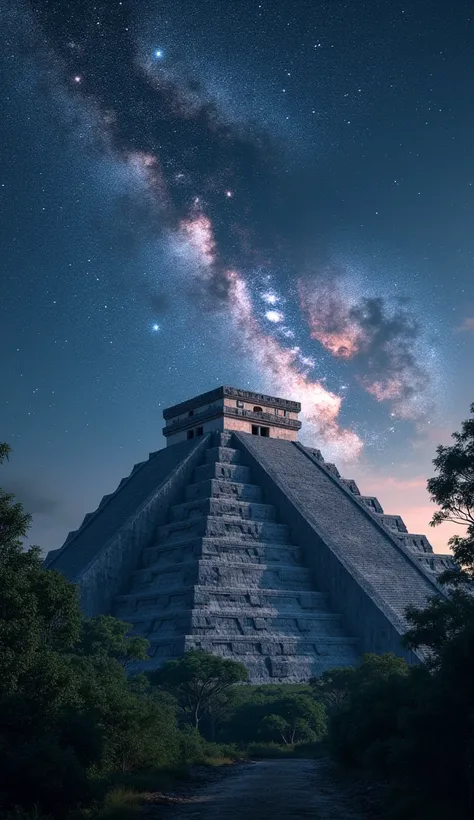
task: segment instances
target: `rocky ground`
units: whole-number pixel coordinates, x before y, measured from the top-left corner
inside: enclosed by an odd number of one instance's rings
[[[187,788],[173,794],[155,794],[144,810],[149,818],[165,818],[169,820],[245,820],[292,820],[307,818],[314,820],[378,820],[383,816],[378,813],[370,790],[340,779],[328,760],[316,760],[287,759],[274,761],[262,761],[226,767],[227,771],[217,771],[210,775],[203,774],[201,785],[194,783]]]

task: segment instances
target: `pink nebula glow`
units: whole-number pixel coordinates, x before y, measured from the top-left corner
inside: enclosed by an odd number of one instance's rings
[[[208,267],[214,263],[216,258],[216,247],[210,220],[204,214],[200,213],[194,217],[181,222],[180,227],[192,248],[196,252],[201,264]]]
[[[300,280],[298,286],[301,308],[307,317],[311,338],[316,340],[335,356],[345,359],[350,359],[358,352],[364,340],[364,335],[361,329],[350,317],[350,304],[343,296],[334,282],[329,286],[325,284],[310,288]]]
[[[251,354],[261,373],[269,377],[274,389],[286,397],[295,399],[301,402],[303,415],[308,423],[312,425],[316,434],[347,462],[358,457],[362,449],[362,442],[356,434],[340,427],[337,421],[341,405],[341,398],[327,390],[320,382],[312,381],[297,365],[302,362],[299,348],[284,348],[275,337],[264,333],[255,316],[246,284],[240,275],[235,271],[228,271],[230,300],[233,322],[239,333],[239,344],[244,343],[246,351]]]

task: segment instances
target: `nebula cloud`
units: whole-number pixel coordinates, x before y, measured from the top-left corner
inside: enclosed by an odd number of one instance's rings
[[[407,420],[421,420],[429,413],[431,405],[429,393],[430,379],[427,369],[420,364],[421,357],[419,353],[420,328],[413,316],[405,309],[398,307],[391,310],[382,297],[372,298],[362,296],[357,299],[344,293],[336,279],[331,284],[314,279],[311,283],[299,281],[300,305],[309,325],[310,335],[335,357],[353,361],[358,383],[379,402],[389,402],[393,416]]]
[[[327,390],[320,382],[312,381],[306,373],[300,369],[300,352],[298,348],[284,348],[273,336],[265,334],[255,316],[247,287],[241,276],[235,271],[228,271],[232,309],[232,319],[239,338],[239,344],[243,344],[247,353],[253,357],[261,372],[270,376],[270,382],[282,394],[301,402],[303,416],[313,429],[319,440],[323,440],[343,461],[352,461],[360,454],[363,444],[359,437],[350,430],[342,429],[337,421],[341,406],[341,398]],[[309,365],[315,365],[310,360]]]
[[[312,287],[300,279],[298,286],[302,311],[306,315],[310,330],[311,338],[316,340],[335,356],[344,359],[350,359],[358,353],[364,340],[362,329],[351,316],[351,305],[345,300],[336,283],[313,283]]]
[[[219,271],[219,278],[226,281],[225,291],[228,297],[226,308],[232,323],[236,348],[248,356],[271,389],[301,402],[303,416],[311,428],[308,433],[313,433],[344,461],[348,462],[358,458],[364,443],[354,432],[341,428],[337,421],[343,399],[325,388],[322,383],[310,379],[309,373],[315,366],[314,359],[303,355],[299,347],[285,347],[272,335],[264,331],[255,313],[249,289],[242,275],[234,269]],[[188,244],[196,255],[195,279],[207,283],[217,264],[216,249],[211,220],[201,212],[182,225],[182,241]]]

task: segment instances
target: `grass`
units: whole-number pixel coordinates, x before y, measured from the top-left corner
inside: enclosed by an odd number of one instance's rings
[[[121,789],[119,788],[129,789],[136,792],[147,792],[166,791],[172,788],[177,781],[184,781],[189,780],[190,776],[189,767],[184,765],[180,768],[166,769],[154,768],[136,772],[124,774],[117,774],[111,784],[112,788]]]
[[[108,792],[104,800],[102,807],[93,816],[95,820],[135,820],[141,813],[141,809],[146,800],[146,794],[127,787],[117,787]]]
[[[184,765],[180,768],[167,770],[159,769],[153,769],[127,774],[117,774],[111,783],[109,789],[100,804],[91,809],[83,810],[73,814],[68,820],[136,820],[142,816],[142,806],[157,792],[166,792],[172,790],[179,781],[186,781],[192,779],[192,770],[188,765]],[[219,746],[215,744],[208,744],[212,748],[207,748],[201,759],[195,760],[193,764],[199,766],[218,767],[230,765],[236,761],[236,755],[233,749]],[[23,820],[30,820],[29,816]]]
[[[247,754],[250,759],[278,759],[293,758],[316,759],[326,756],[327,753],[321,740],[309,743],[292,744],[262,743],[254,743],[249,745],[247,749]]]

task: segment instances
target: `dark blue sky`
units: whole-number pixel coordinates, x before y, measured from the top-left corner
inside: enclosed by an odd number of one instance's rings
[[[345,2],[222,0],[194,2],[17,2],[0,2],[4,23],[0,179],[1,246],[0,339],[3,372],[0,411],[0,435],[15,451],[2,479],[34,515],[33,540],[52,550],[148,451],[163,447],[161,409],[224,382],[302,400],[305,437],[359,480],[363,490],[377,492],[388,511],[402,513],[411,529],[425,529],[431,513],[424,487],[435,448],[465,418],[474,395],[474,55],[474,20],[471,2]],[[440,549],[450,533],[441,529],[434,541]]]

